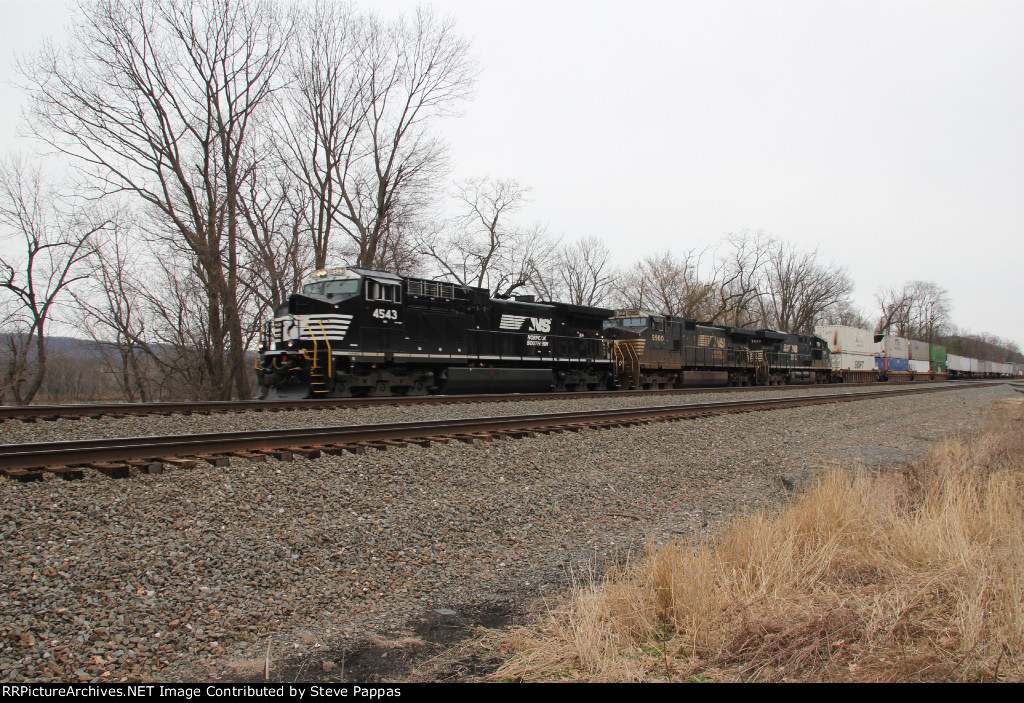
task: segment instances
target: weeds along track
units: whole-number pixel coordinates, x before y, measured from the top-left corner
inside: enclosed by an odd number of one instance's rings
[[[427,446],[434,443],[490,441],[556,432],[576,432],[590,428],[618,427],[717,415],[871,399],[963,389],[962,385],[887,388],[854,393],[808,395],[638,408],[589,410],[585,411],[376,424],[143,437],[93,439],[73,441],[0,445],[0,475],[19,481],[41,480],[46,471],[68,480],[82,478],[87,467],[115,478],[127,478],[133,471],[161,473],[166,465],[189,468],[201,460],[220,466],[230,464],[232,458],[290,460],[295,454],[314,459],[322,454],[361,453],[403,444]]]
[[[60,419],[69,419],[155,415],[159,416],[226,413],[271,412],[412,405],[441,405],[564,399],[663,395],[670,396],[700,393],[731,393],[764,390],[770,387],[747,386],[738,387],[701,388],[619,391],[600,391],[561,393],[394,396],[347,398],[326,398],[295,400],[199,401],[144,403],[110,403],[10,406],[0,406],[0,422],[15,419],[25,422],[52,421]],[[795,385],[791,386],[772,386],[770,390],[784,390],[797,392],[805,388],[818,386]],[[859,387],[892,387],[892,383],[854,384]],[[972,382],[947,382],[952,386],[963,387]],[[912,383],[935,383],[935,381],[917,381]]]

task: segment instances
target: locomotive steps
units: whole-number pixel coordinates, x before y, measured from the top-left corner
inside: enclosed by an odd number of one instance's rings
[[[587,428],[617,427],[660,421],[685,419],[728,413],[745,412],[963,389],[958,385],[936,387],[887,389],[853,393],[797,396],[639,408],[614,409],[431,421],[161,436],[0,445],[0,474],[19,481],[41,480],[45,471],[69,480],[83,477],[82,467],[92,468],[114,478],[128,477],[133,469],[143,472],[160,472],[165,464],[189,469],[198,460],[227,466],[233,458],[290,460],[295,453],[313,459],[323,454],[358,453],[409,443],[427,446],[434,442],[470,442],[527,436],[537,433],[577,431]]]

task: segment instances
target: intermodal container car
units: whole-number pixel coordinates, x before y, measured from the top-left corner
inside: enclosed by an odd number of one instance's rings
[[[872,332],[854,327],[839,325],[820,325],[815,327],[815,334],[826,341],[833,355],[841,353],[874,356],[874,341]]]

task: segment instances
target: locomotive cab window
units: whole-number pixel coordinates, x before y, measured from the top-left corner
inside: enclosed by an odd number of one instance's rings
[[[605,320],[603,324],[605,328],[617,326],[629,328],[630,327],[647,327],[647,317],[631,317],[629,318],[614,318],[609,320]]]
[[[366,299],[370,301],[378,301],[396,303],[401,303],[401,290],[399,285],[395,285],[379,282],[371,279],[367,280],[366,291]]]
[[[332,298],[342,296],[348,296],[358,293],[359,285],[358,279],[345,279],[341,280],[330,280],[303,285],[303,293],[310,295],[320,295]]]

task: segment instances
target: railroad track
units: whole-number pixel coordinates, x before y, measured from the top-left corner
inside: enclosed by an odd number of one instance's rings
[[[199,460],[226,466],[233,458],[290,460],[296,454],[311,458],[326,454],[358,453],[405,444],[490,441],[500,438],[530,436],[540,433],[578,431],[588,428],[617,427],[722,414],[757,411],[954,390],[963,386],[922,387],[905,387],[854,393],[797,396],[781,398],[736,400],[680,405],[429,421],[181,435],[99,439],[0,446],[0,474],[19,481],[40,480],[47,471],[68,480],[84,477],[84,467],[95,469],[113,478],[128,478],[133,468],[141,472],[160,472],[168,465],[190,468]],[[994,382],[973,385],[977,387],[1000,384]]]
[[[160,415],[166,416],[175,415],[254,412],[277,412],[299,410],[317,410],[339,408],[360,408],[380,406],[458,404],[587,398],[665,395],[683,395],[699,393],[728,393],[760,390],[789,391],[797,392],[811,386],[795,385],[764,387],[759,386],[619,391],[602,391],[558,393],[512,394],[494,394],[344,398],[265,401],[258,400],[238,401],[203,401],[140,403],[115,403],[13,406],[0,406],[0,421],[17,419],[26,422],[51,421],[66,419]],[[892,383],[864,383],[855,387],[893,387]],[[970,384],[970,381],[955,381],[950,384]],[[936,381],[922,381],[912,383],[936,383]]]

